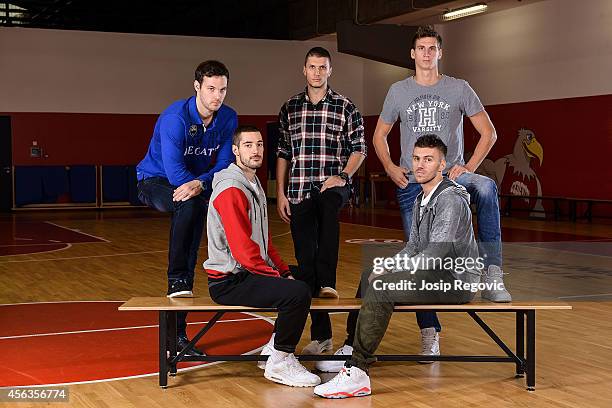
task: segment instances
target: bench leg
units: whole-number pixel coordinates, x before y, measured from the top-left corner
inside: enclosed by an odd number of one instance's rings
[[[170,376],[176,376],[177,370],[177,364],[174,360],[174,358],[177,354],[177,312],[172,311],[168,313],[167,319],[168,329],[168,350],[170,355],[168,359],[172,362],[169,365],[169,370]]]
[[[569,209],[569,220],[575,222],[577,219],[577,204],[574,200],[570,201],[568,205]]]
[[[585,215],[585,216],[589,223],[592,222],[592,212],[593,202],[591,201],[587,201],[587,209]]]
[[[164,311],[160,311],[159,314],[159,383],[160,387],[165,388],[167,387],[168,377],[168,359],[167,354],[168,344],[168,335],[167,330],[168,324],[167,313],[169,312]]]
[[[516,311],[516,352],[517,358],[518,356],[522,363],[516,362],[516,377],[524,377],[525,367],[525,336],[524,311]]]
[[[526,311],[527,317],[527,385],[527,391],[535,391],[536,375],[535,371],[536,369],[536,360],[535,362],[536,351],[535,349],[536,343],[535,310]]]

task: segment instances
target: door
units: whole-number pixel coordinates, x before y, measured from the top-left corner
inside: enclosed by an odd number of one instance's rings
[[[11,210],[13,205],[13,190],[12,167],[12,145],[11,122],[10,116],[0,116],[0,211],[7,212]]]

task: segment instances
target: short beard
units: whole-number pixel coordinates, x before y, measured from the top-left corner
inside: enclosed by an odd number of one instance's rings
[[[430,182],[431,181],[436,178],[437,174],[437,173],[435,174],[429,179],[425,181],[421,182],[420,183],[417,179],[417,183],[421,185],[422,184],[426,184]]]
[[[240,156],[240,161],[242,165],[246,168],[253,169],[251,170],[256,170],[260,168],[262,166],[263,162],[260,162],[258,166],[255,167],[249,164]]]

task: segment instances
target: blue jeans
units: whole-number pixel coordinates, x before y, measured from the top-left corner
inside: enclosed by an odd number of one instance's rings
[[[171,212],[171,226],[170,230],[167,274],[169,282],[178,279],[185,279],[192,290],[194,281],[194,272],[203,231],[208,205],[203,193],[186,201],[174,202],[172,198],[175,187],[165,178],[159,177],[151,177],[138,182],[138,197],[144,204],[161,212]],[[177,316],[177,328],[179,336],[186,336],[186,313],[180,312]]]
[[[500,216],[497,186],[492,179],[473,173],[464,173],[457,178],[456,182],[465,187],[470,195],[470,200],[476,207],[478,225],[478,242],[480,255],[484,258],[485,269],[490,265],[502,266],[502,254],[501,237]],[[406,240],[409,240],[412,218],[412,212],[415,199],[422,190],[421,185],[416,183],[410,183],[405,189],[397,189],[397,194]],[[417,319],[420,328],[434,327],[440,332],[440,326],[435,312],[417,312]]]

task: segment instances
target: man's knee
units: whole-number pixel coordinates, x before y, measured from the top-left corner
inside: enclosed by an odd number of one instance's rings
[[[311,302],[311,291],[309,286],[305,282],[297,280],[290,280],[291,284],[291,289],[289,293],[291,293],[292,301],[295,304],[304,306],[308,307]]]
[[[493,199],[497,200],[498,195],[498,191],[496,183],[491,178],[473,173],[465,173],[457,179],[457,182],[465,187],[472,196],[475,195],[477,199]]]
[[[192,218],[195,217],[200,216],[204,213],[205,205],[204,201],[199,196],[195,196],[185,201],[174,201],[175,213],[180,214],[184,214],[188,217]]]

